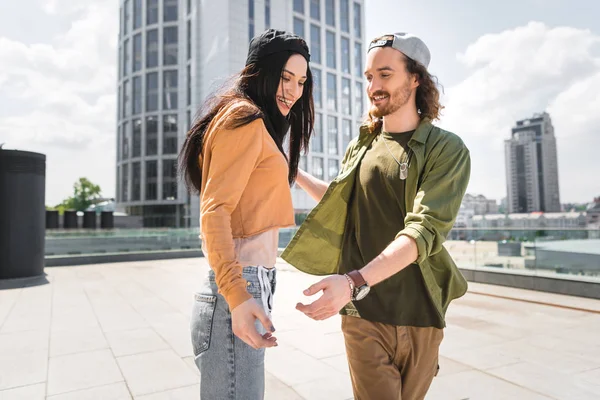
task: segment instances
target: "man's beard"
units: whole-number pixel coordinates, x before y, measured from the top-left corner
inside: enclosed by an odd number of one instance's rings
[[[377,118],[381,118],[394,113],[407,103],[410,97],[411,93],[410,84],[408,80],[405,84],[394,91],[391,97],[388,92],[382,91],[378,91],[374,93],[371,97],[372,98],[377,96],[386,95],[388,96],[388,100],[386,104],[380,107],[372,104],[371,103],[370,112],[371,115]]]

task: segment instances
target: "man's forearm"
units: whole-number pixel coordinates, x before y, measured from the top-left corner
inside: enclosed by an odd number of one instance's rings
[[[418,252],[416,242],[412,238],[402,235],[396,239],[378,256],[359,271],[369,286],[372,286],[392,276],[417,260],[418,256]]]
[[[298,173],[296,181],[297,184],[312,197],[315,201],[319,202],[322,198],[326,191],[328,187],[327,183],[311,175],[300,169],[298,169]]]

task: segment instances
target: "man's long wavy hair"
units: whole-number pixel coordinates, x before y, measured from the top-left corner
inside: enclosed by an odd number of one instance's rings
[[[432,121],[439,119],[441,115],[441,111],[444,107],[440,102],[440,91],[438,85],[443,91],[443,87],[439,83],[437,77],[429,73],[423,65],[403,55],[402,55],[405,62],[406,71],[410,74],[417,75],[419,84],[416,90],[416,106],[422,120],[426,118]],[[383,120],[374,116],[369,112],[366,117],[365,122],[368,126],[371,133],[381,130]],[[376,42],[379,38],[374,40]]]

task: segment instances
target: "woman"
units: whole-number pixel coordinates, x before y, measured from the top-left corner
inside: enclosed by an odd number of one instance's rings
[[[190,188],[200,191],[202,247],[211,268],[203,289],[196,294],[191,324],[192,338],[196,363],[201,373],[201,399],[262,399],[264,395],[264,348],[277,345],[270,317],[275,281],[275,269],[279,228],[295,225],[290,187],[297,175],[300,152],[307,148],[313,126],[314,114],[312,95],[312,78],[308,64],[310,57],[306,42],[298,36],[271,29],[251,40],[246,65],[232,86],[206,102],[200,117],[189,132],[180,154],[180,168]],[[290,133],[287,156],[283,146],[288,129]]]

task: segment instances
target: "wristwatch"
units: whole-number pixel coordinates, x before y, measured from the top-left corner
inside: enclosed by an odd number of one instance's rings
[[[352,300],[357,301],[362,299],[368,294],[370,290],[370,286],[366,282],[361,274],[358,270],[354,270],[344,275],[354,284],[351,285],[352,295]]]

